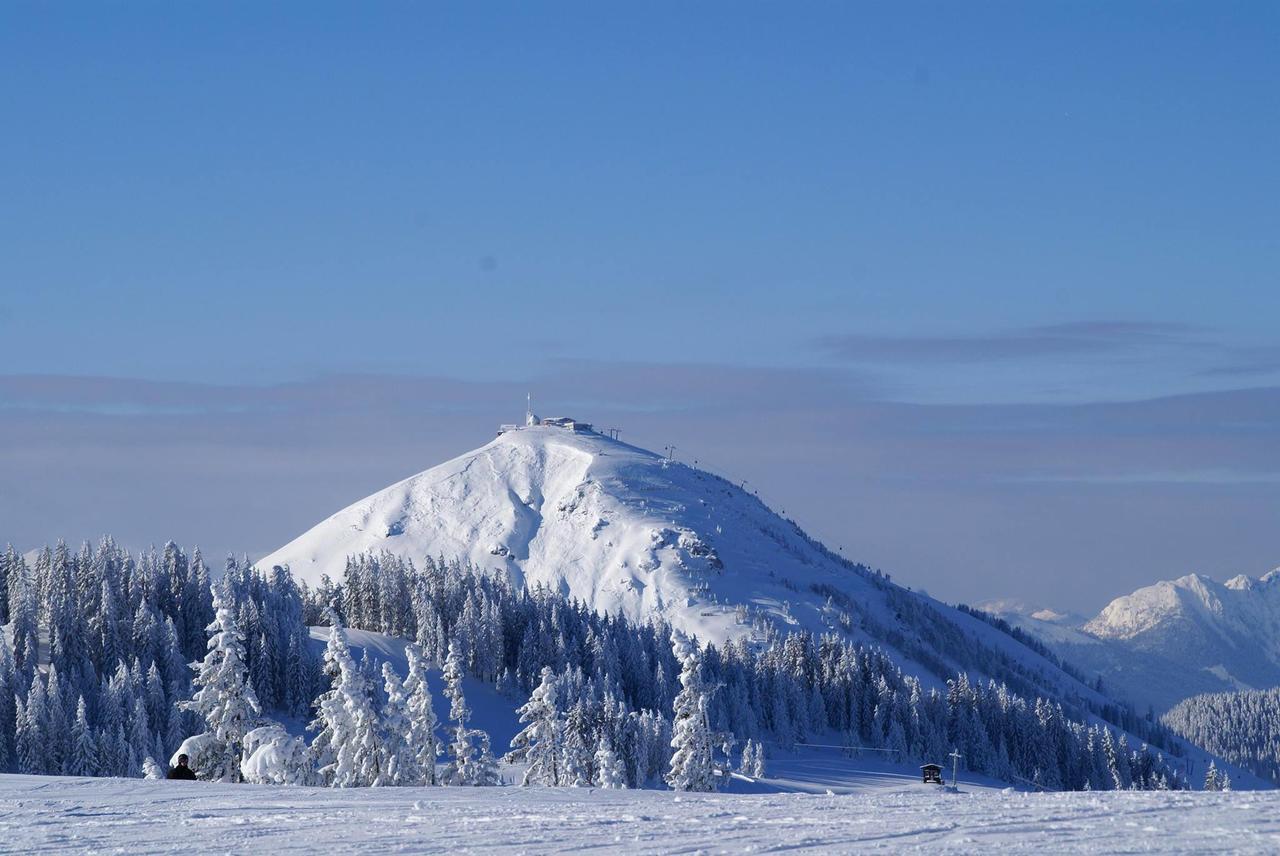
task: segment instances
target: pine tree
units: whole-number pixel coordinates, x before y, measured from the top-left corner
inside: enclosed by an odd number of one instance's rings
[[[1222,785],[1219,772],[1214,761],[1211,761],[1206,773],[1203,790],[1208,791],[1218,791],[1222,790]]]
[[[142,698],[136,698],[130,717],[128,739],[132,754],[139,764],[153,751],[151,732],[149,728],[147,711]],[[144,770],[140,767],[128,770],[127,775],[134,777],[143,775]]]
[[[763,747],[761,743],[752,739],[748,739],[743,750],[740,768],[742,774],[754,778],[762,778],[765,774]]]
[[[245,662],[244,640],[230,606],[220,602],[213,622],[206,628],[209,633],[208,653],[202,662],[191,664],[196,676],[192,682],[198,689],[191,700],[179,704],[182,709],[191,711],[204,719],[210,744],[196,771],[204,779],[237,782],[241,780],[240,765],[243,759],[243,739],[245,734],[257,726],[262,712],[257,698],[248,680],[248,672]]]
[[[766,767],[763,743],[756,741],[753,756],[753,763],[750,775],[754,778],[761,778],[766,776]]]
[[[490,736],[485,730],[473,729],[472,734],[479,744],[479,748],[474,767],[473,784],[477,786],[496,786],[501,784],[501,779],[498,769],[497,760],[492,752]]]
[[[11,653],[4,633],[0,631],[0,771],[11,769],[17,760],[14,738],[16,726],[15,698],[17,693],[16,674]]]
[[[622,761],[614,750],[612,742],[608,739],[601,739],[594,758],[596,770],[595,784],[603,789],[626,789],[626,773]]]
[[[29,715],[29,707],[20,699],[16,699],[16,725],[15,744],[19,771],[28,774],[42,774],[45,770],[45,759],[43,751],[43,735],[40,728],[38,717],[34,718]],[[39,687],[38,681],[33,687]]]
[[[52,774],[65,774],[68,755],[70,754],[69,735],[70,729],[67,713],[63,703],[62,683],[56,664],[51,662],[47,675],[46,724],[46,745],[45,749],[48,772]]]
[[[437,720],[434,712],[433,701],[427,681],[427,671],[420,646],[416,643],[409,643],[405,650],[409,669],[403,686],[407,697],[406,704],[410,727],[408,743],[415,751],[415,766],[423,784],[437,785],[436,763],[440,751],[436,734]]]
[[[584,706],[580,700],[570,709],[564,724],[562,746],[562,784],[572,787],[589,787],[593,778],[593,754],[587,746],[589,724]]]
[[[382,783],[386,785],[419,785],[423,783],[421,772],[418,768],[407,701],[403,685],[390,663],[383,662],[382,669],[386,699],[382,712],[383,738]]]
[[[518,711],[520,722],[526,723],[525,728],[512,739],[510,752],[505,757],[508,763],[527,763],[521,782],[522,786],[535,785],[554,786],[560,784],[560,726],[556,678],[550,666],[544,666],[541,673],[541,681],[528,700]]]
[[[75,718],[71,731],[71,741],[72,747],[68,772],[74,776],[94,776],[99,774],[98,756],[99,748],[88,723],[86,703],[83,694],[78,700]]]
[[[143,777],[148,780],[162,780],[166,778],[165,773],[154,758],[149,755],[144,758],[142,765],[142,769]]]
[[[442,674],[445,684],[445,696],[451,700],[450,718],[453,723],[454,740],[449,746],[449,762],[444,770],[443,780],[445,785],[473,785],[476,779],[475,762],[475,747],[472,742],[473,735],[467,724],[471,714],[462,689],[464,675],[462,650],[451,641]]]
[[[681,690],[676,697],[673,707],[673,732],[670,744],[674,752],[666,778],[667,784],[675,791],[714,791],[716,786],[712,753],[712,745],[707,709],[710,692],[701,675],[701,658],[697,649],[680,633],[673,636],[673,649],[682,666],[680,677]]]
[[[380,725],[372,704],[364,676],[351,655],[345,629],[336,614],[330,609],[329,616],[331,631],[324,659],[331,672],[333,685],[318,701],[318,714],[309,727],[318,732],[313,748],[321,776],[325,783],[337,787],[356,787],[382,784]]]

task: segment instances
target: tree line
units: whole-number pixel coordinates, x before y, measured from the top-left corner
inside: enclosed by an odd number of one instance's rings
[[[351,557],[343,580],[308,588],[280,567],[264,571],[231,559],[215,584],[197,550],[189,556],[174,544],[133,557],[108,540],[73,553],[63,545],[42,551],[32,567],[10,549],[0,564],[1,618],[12,623],[13,650],[0,639],[0,767],[28,772],[131,776],[185,744],[206,777],[338,785],[494,783],[498,761],[487,734],[472,727],[460,677],[468,673],[527,703],[519,710],[525,726],[505,757],[524,766],[527,784],[711,787],[731,768],[750,774],[762,772],[765,752],[834,736],[853,752],[885,748],[901,759],[937,760],[957,748],[972,772],[1064,789],[1156,788],[1185,786],[1160,755],[1101,724],[1072,718],[1052,699],[1024,697],[993,681],[974,683],[963,673],[931,686],[902,672],[883,651],[830,634],[762,632],[718,646],[684,638],[658,617],[639,624],[619,615],[603,615],[547,589],[525,590],[456,562],[427,558],[420,565],[386,554]],[[409,639],[409,675],[355,661],[346,645],[345,625]],[[448,724],[434,722],[426,664],[439,663],[450,712]],[[312,717],[310,744],[269,721],[272,714]],[[323,657],[311,652],[308,624],[331,626]]]

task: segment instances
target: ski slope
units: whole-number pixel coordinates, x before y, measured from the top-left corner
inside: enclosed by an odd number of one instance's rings
[[[584,852],[646,854],[771,852],[846,853],[880,850],[939,853],[1193,853],[1202,852],[1273,853],[1280,849],[1280,792],[1131,792],[1040,794],[962,788],[958,794],[919,784],[872,785],[852,794],[681,794],[657,791],[611,791],[532,788],[390,788],[342,790],[109,779],[80,779],[0,775],[0,850],[31,853],[252,853],[293,854],[395,852],[467,854]]]

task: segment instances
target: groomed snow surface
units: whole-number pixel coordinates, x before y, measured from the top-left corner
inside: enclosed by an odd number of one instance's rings
[[[495,853],[593,852],[600,853],[685,853],[926,851],[932,853],[1002,853],[1197,852],[1272,853],[1280,849],[1280,792],[1147,792],[1032,794],[978,788],[952,793],[904,781],[839,795],[783,793],[682,795],[666,791],[613,791],[530,788],[422,788],[341,790],[108,779],[82,779],[0,775],[0,851],[7,853],[95,852],[292,853],[406,852]]]

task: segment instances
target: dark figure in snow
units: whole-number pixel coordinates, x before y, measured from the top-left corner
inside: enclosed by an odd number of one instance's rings
[[[185,754],[181,754],[177,760],[177,765],[169,771],[167,778],[171,780],[196,780],[196,776],[188,765],[189,757]]]

